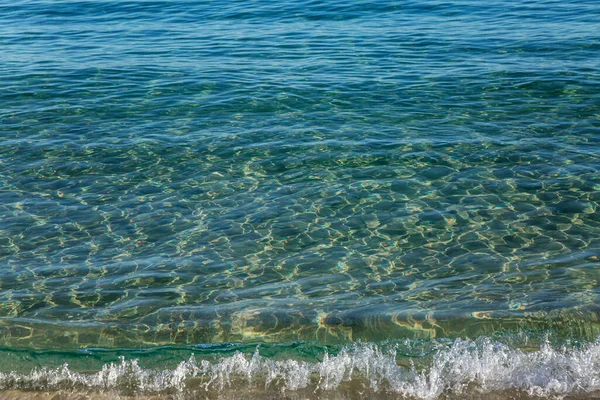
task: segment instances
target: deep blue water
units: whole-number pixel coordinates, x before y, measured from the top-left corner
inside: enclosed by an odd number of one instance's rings
[[[600,4],[596,1],[354,1],[0,1],[0,351],[8,361],[0,370],[0,390],[120,391],[127,394],[181,393],[207,384],[209,397],[254,386],[246,381],[224,384],[222,371],[286,389],[290,396],[355,396],[365,390],[375,396],[434,398],[474,386],[483,393],[514,391],[519,395],[577,394],[600,390],[599,309],[600,229]],[[347,378],[331,378],[334,370]]]

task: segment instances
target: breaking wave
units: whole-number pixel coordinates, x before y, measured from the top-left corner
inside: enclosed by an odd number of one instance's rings
[[[324,395],[348,386],[371,392],[411,398],[428,399],[471,393],[487,393],[513,391],[529,396],[559,396],[589,393],[600,390],[600,340],[578,346],[556,347],[546,342],[530,351],[520,349],[486,338],[474,340],[457,340],[423,358],[407,358],[397,354],[397,347],[364,343],[359,343],[344,347],[337,355],[324,354],[321,361],[311,362],[298,359],[280,359],[261,356],[259,347],[251,356],[240,352],[212,361],[196,359],[193,355],[173,369],[160,370],[143,368],[138,360],[121,358],[120,362],[104,364],[100,370],[88,372],[74,371],[66,364],[58,368],[39,368],[26,373],[8,372],[0,373],[0,390],[52,391],[56,390],[109,392],[133,395],[172,394],[185,397],[188,393],[215,392],[226,390],[264,390],[282,393],[301,391]]]

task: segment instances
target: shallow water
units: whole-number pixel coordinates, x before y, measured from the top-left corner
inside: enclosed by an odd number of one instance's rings
[[[558,348],[581,342],[593,347],[600,332],[598,288],[600,257],[600,7],[596,1],[504,1],[488,4],[465,1],[345,2],[239,1],[132,1],[88,0],[0,3],[0,345],[13,361],[0,370],[27,375],[34,367],[59,368],[69,353],[88,348],[122,352],[129,363],[141,356],[131,349],[174,348],[176,364],[189,358],[191,345],[241,346],[311,344],[311,351],[323,358],[324,347],[386,341],[475,339],[505,342],[506,335],[524,335],[539,344],[536,350],[510,342],[510,351],[539,351],[540,335],[550,334]],[[265,357],[295,360],[302,356],[274,351]],[[108,360],[77,371],[99,371]],[[585,390],[575,384],[564,393],[579,393]],[[150,368],[165,368],[157,355]],[[2,389],[23,389],[4,382]]]

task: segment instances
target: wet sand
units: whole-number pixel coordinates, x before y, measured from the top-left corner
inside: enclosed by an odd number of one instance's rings
[[[359,390],[355,391],[347,390],[330,391],[318,393],[308,390],[281,392],[277,391],[225,389],[219,392],[198,390],[179,393],[152,395],[125,395],[113,393],[57,391],[39,392],[19,391],[15,390],[5,391],[0,391],[0,400],[108,400],[112,399],[127,400],[157,400],[161,399],[186,400],[233,400],[237,399],[252,400],[274,400],[278,399],[287,400],[358,400],[362,399],[371,400],[395,400],[407,398],[397,394]],[[442,395],[438,399],[447,400],[528,400],[544,399],[585,400],[600,400],[600,391],[567,396],[547,397],[530,396],[525,393],[516,391],[503,391],[490,393],[469,393]]]

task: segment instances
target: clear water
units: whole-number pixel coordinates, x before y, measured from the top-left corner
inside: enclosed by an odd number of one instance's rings
[[[7,363],[0,368],[0,389],[60,390],[62,385],[22,383],[45,379],[36,367],[55,377],[63,362],[80,360],[64,374],[91,378],[110,366],[144,364],[143,371],[174,371],[195,352],[196,360],[181,382],[195,388],[192,370],[213,376],[199,358],[215,367],[238,356],[250,363],[259,342],[260,366],[241,376],[266,376],[271,362],[307,362],[300,369],[313,378],[322,373],[325,351],[367,358],[365,351],[378,351],[387,394],[433,398],[456,392],[459,383],[490,391],[517,390],[530,395],[579,394],[600,389],[600,373],[584,374],[598,363],[600,244],[600,10],[598,1],[503,0],[490,4],[472,1],[185,1],[0,1],[0,345]],[[409,390],[419,373],[434,380],[437,359],[470,360],[472,371],[429,391]],[[506,383],[489,386],[477,380],[474,363],[485,351],[471,349],[475,342],[515,369],[493,372]],[[565,356],[570,383],[558,387],[519,380],[539,376],[548,354]],[[431,347],[429,356],[397,353],[387,347],[407,344]],[[99,387],[68,378],[69,389],[121,390],[119,384]],[[372,370],[358,369],[358,388],[371,388]],[[311,384],[281,384],[290,390],[324,390],[319,379]],[[154,393],[134,384],[128,388],[135,395]],[[420,373],[408,361],[424,360]],[[221,353],[223,348],[239,350],[239,355]],[[451,351],[467,349],[463,359]],[[224,390],[210,385],[209,395]],[[551,370],[552,380],[565,374]]]

